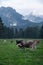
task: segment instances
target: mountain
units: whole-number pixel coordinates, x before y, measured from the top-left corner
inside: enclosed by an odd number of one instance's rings
[[[20,20],[22,18],[22,14],[21,16],[20,14],[15,11],[17,10],[15,10],[10,7],[1,7],[0,10],[0,16],[2,19],[5,25],[8,26],[11,24],[17,23],[17,20]]]
[[[30,20],[31,18],[33,16],[29,16],[30,18],[26,17],[28,18],[26,20],[25,17],[17,12],[16,11],[16,10],[10,7],[0,7],[0,17],[1,17],[4,24],[5,25],[8,27],[15,26],[13,27],[22,28],[26,28],[28,26],[37,26],[41,24],[32,22],[33,20],[32,21]],[[41,18],[36,18],[36,20],[40,19]],[[32,19],[35,18],[34,15]]]
[[[32,14],[31,12],[30,14],[25,16],[24,18],[26,21],[26,19],[36,23],[40,23],[38,24],[43,23],[43,16],[39,15],[41,16],[36,15],[38,16]]]

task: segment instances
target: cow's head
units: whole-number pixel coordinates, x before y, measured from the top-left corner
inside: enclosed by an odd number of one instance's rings
[[[23,43],[22,40],[16,40],[16,45],[20,46],[18,47],[23,47]]]
[[[39,40],[34,40],[34,43],[36,43],[36,45],[41,41]]]
[[[22,42],[22,40],[16,40],[16,44],[21,44]]]

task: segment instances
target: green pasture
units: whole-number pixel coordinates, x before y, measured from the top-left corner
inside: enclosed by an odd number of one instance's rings
[[[15,39],[13,43],[10,42],[10,39],[7,39],[7,42],[5,44],[1,38],[0,41],[0,65],[43,65],[43,39],[41,39],[39,45],[38,43],[37,49],[34,49],[34,51],[30,51],[28,48],[24,49],[20,49],[16,44],[16,40]]]

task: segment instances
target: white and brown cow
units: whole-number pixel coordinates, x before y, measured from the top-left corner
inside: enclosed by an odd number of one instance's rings
[[[39,42],[39,40],[32,40],[26,41],[20,40],[16,40],[16,44],[21,48],[29,48],[33,49],[36,48],[36,47]]]

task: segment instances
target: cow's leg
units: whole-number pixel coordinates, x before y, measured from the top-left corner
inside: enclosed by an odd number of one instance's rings
[[[36,50],[36,45],[34,47]]]
[[[30,46],[30,50],[32,51],[34,49],[33,46],[34,45]]]

